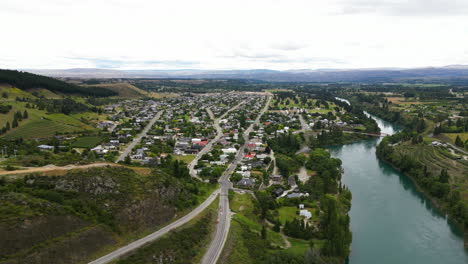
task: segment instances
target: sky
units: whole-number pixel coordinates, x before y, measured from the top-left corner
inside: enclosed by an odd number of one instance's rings
[[[218,0],[41,0],[0,0],[0,21],[2,37],[0,43],[0,68],[21,69],[57,69],[80,68],[133,69],[196,69],[215,70],[238,69],[266,69],[281,70],[333,68],[340,69],[389,67],[406,68],[468,64],[468,0],[234,0],[228,1]]]

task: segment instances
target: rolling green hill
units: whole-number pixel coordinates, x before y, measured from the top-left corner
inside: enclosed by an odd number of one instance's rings
[[[96,96],[100,97],[105,96],[112,96],[117,94],[110,90],[98,87],[90,88],[64,82],[57,79],[52,78],[44,76],[13,70],[0,70],[0,83],[7,84],[18,88],[25,91],[39,88],[46,89],[54,93],[59,93],[71,95]]]
[[[1,136],[7,139],[24,138],[24,139],[45,138],[53,136],[57,133],[66,133],[87,131],[96,130],[94,127],[84,123],[78,118],[60,113],[49,114],[45,111],[36,109],[26,108],[26,102],[6,101],[8,102],[0,102],[0,104],[11,105],[13,110],[6,114],[0,114],[0,127],[4,127],[7,121],[8,122],[12,123],[14,113],[18,111],[22,113],[27,110],[28,114],[28,118],[20,122],[19,127],[10,129],[7,133]]]
[[[110,91],[114,92],[119,95],[117,96],[128,98],[137,98],[141,97],[148,96],[148,92],[145,91],[131,84],[127,83],[106,83],[104,84],[88,85],[84,87],[92,87],[93,89],[97,88],[102,89],[106,89]]]

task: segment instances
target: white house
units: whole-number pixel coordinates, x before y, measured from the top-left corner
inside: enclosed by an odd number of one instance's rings
[[[300,216],[303,216],[308,219],[311,218],[312,215],[311,212],[306,209],[302,209],[301,211],[300,209]]]
[[[227,149],[222,149],[222,151],[225,155],[226,153],[228,154],[233,153],[237,153],[237,149],[235,148],[225,148]]]
[[[91,151],[95,151],[98,155],[103,155],[108,153],[108,149],[103,148],[100,144],[99,146],[96,147],[91,149]]]
[[[53,146],[47,145],[38,145],[40,146],[36,146],[41,150],[53,150],[54,148]]]

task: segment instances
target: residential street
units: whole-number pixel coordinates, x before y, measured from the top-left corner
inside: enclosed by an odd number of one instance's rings
[[[227,111],[221,116],[219,118],[215,119],[214,115],[211,110],[212,109],[207,108],[206,110],[208,113],[211,119],[213,119],[213,124],[217,132],[217,134],[196,156],[188,165],[189,171],[191,176],[200,180],[201,180],[197,175],[196,171],[194,168],[195,166],[203,155],[206,154],[212,150],[213,145],[217,143],[221,138],[223,136],[223,132],[221,126],[220,128],[219,121],[222,119],[229,113],[239,108],[243,103],[244,102],[241,102]]]
[[[243,135],[245,143],[238,151],[235,158],[220,178],[221,188],[221,192],[219,205],[218,220],[215,237],[212,241],[201,263],[204,264],[214,264],[217,262],[226,241],[229,231],[232,213],[230,211],[229,207],[228,192],[231,187],[232,189],[232,184],[229,180],[229,178],[236,168],[238,163],[242,160],[244,153],[245,145],[249,140],[249,134],[253,129],[254,126],[259,124],[260,118],[268,109],[272,98],[273,97],[269,96],[265,105],[258,115],[254,123],[251,124],[246,130]]]
[[[126,156],[130,154],[134,147],[140,142],[142,138],[146,136],[148,132],[157,120],[159,119],[163,112],[163,110],[161,110],[155,115],[140,134],[136,137],[134,139],[121,154],[117,159],[116,162],[117,163],[124,160]]]

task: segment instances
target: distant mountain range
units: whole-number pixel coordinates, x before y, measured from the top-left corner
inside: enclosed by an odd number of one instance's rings
[[[384,82],[413,81],[417,80],[428,81],[459,80],[468,81],[468,65],[451,65],[443,67],[434,67],[407,69],[393,68],[357,69],[322,69],[312,70],[304,69],[300,70],[278,71],[265,69],[243,70],[124,70],[102,69],[83,68],[60,70],[24,70],[33,73],[55,77],[96,78],[179,78],[202,79],[243,79],[282,82]]]

